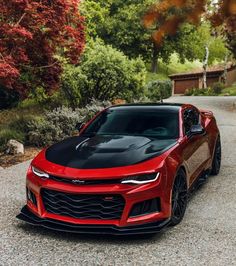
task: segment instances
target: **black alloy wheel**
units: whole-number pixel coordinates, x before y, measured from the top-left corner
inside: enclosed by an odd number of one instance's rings
[[[221,142],[220,137],[218,137],[216,143],[214,155],[213,159],[212,166],[211,174],[214,175],[218,175],[220,171],[221,165]]]
[[[185,172],[181,169],[182,170],[179,170],[176,176],[175,181],[173,186],[172,195],[172,214],[170,226],[174,226],[180,223],[182,220],[184,216],[186,210],[188,197],[188,193],[186,176]]]

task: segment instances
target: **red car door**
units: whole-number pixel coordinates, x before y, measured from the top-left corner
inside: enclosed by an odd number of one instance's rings
[[[183,151],[184,160],[187,167],[188,173],[190,178],[189,180],[190,186],[195,179],[200,175],[202,171],[204,171],[206,165],[210,157],[210,149],[208,141],[208,136],[206,132],[202,134],[196,135],[191,135],[190,131],[192,126],[201,123],[200,118],[200,114],[198,110],[193,107],[189,107],[183,111],[183,125],[185,137],[186,139]]]

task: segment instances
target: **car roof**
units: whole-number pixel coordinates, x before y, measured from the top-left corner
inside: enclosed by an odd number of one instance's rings
[[[125,104],[112,106],[109,108],[107,109],[112,110],[130,110],[134,111],[155,110],[169,112],[179,112],[179,111],[184,104],[176,103],[135,103],[131,104]]]

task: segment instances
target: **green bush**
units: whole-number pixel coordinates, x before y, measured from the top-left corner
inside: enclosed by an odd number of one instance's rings
[[[111,102],[107,101],[100,101],[93,99],[92,100],[88,105],[87,105],[83,108],[80,109],[80,114],[84,119],[81,121],[79,122],[87,122],[92,119],[95,115],[103,110],[103,109],[112,105]]]
[[[76,124],[80,122],[86,122],[92,118],[95,114],[103,109],[111,103],[107,102],[99,102],[93,100],[90,105],[82,109],[72,109],[64,106],[45,113],[45,117],[39,118],[28,123],[27,125],[29,130],[27,134],[27,144],[28,144],[40,147],[44,146],[60,141],[73,135],[76,131]]]
[[[217,95],[221,94],[224,88],[224,84],[220,82],[216,82],[218,83],[214,83],[212,87],[213,92],[215,92],[213,93]]]
[[[29,128],[32,123],[37,122],[40,118],[39,116],[31,115],[19,115],[19,117],[10,123],[9,126],[10,129],[19,131],[25,134],[27,134],[29,132]]]
[[[76,67],[67,65],[61,78],[62,87],[61,88],[62,93],[67,100],[70,106],[74,108],[77,106],[85,106],[94,98],[101,101],[105,101],[120,98],[127,100],[131,100],[132,98],[141,96],[144,92],[144,88],[146,77],[146,70],[144,62],[139,58],[132,61],[121,52],[109,46],[96,41],[90,44],[87,48],[81,61],[81,65]]]
[[[24,134],[21,132],[20,131],[8,128],[4,128],[0,130],[0,151],[3,151],[5,148],[5,146],[10,139],[14,139],[18,141],[23,142],[24,140]]]
[[[152,81],[147,84],[146,89],[146,96],[153,101],[158,101],[161,99],[165,99],[169,98],[172,94],[172,82],[169,80],[155,80],[157,81]]]
[[[186,90],[184,95],[187,96],[214,96],[215,94],[212,88],[210,87],[209,87],[205,89],[201,88],[191,88]]]
[[[57,108],[52,111],[48,111],[45,113],[45,117],[39,119],[31,122],[29,125],[29,131],[27,135],[27,143],[31,145],[39,146],[45,146],[61,140],[72,135],[72,133],[75,129],[76,123],[80,120],[79,113],[67,107],[63,107],[61,108]]]
[[[188,88],[187,90],[186,88],[184,95],[187,96],[192,96],[194,92],[194,88]]]
[[[73,108],[75,108],[79,106],[81,101],[81,91],[88,85],[88,81],[87,80],[86,75],[82,74],[81,67],[76,67],[72,65],[67,65],[64,67],[64,71],[61,77],[61,85],[60,92],[63,99],[63,104],[69,106]]]

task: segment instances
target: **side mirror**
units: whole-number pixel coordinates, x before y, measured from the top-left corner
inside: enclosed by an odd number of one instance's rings
[[[205,131],[205,129],[201,126],[203,125],[198,124],[200,125],[194,125],[192,126],[190,131],[190,135],[200,135],[204,133]]]
[[[76,127],[76,131],[77,130],[80,132],[83,128],[85,125],[84,123],[80,122],[78,124],[77,122],[75,129]]]

